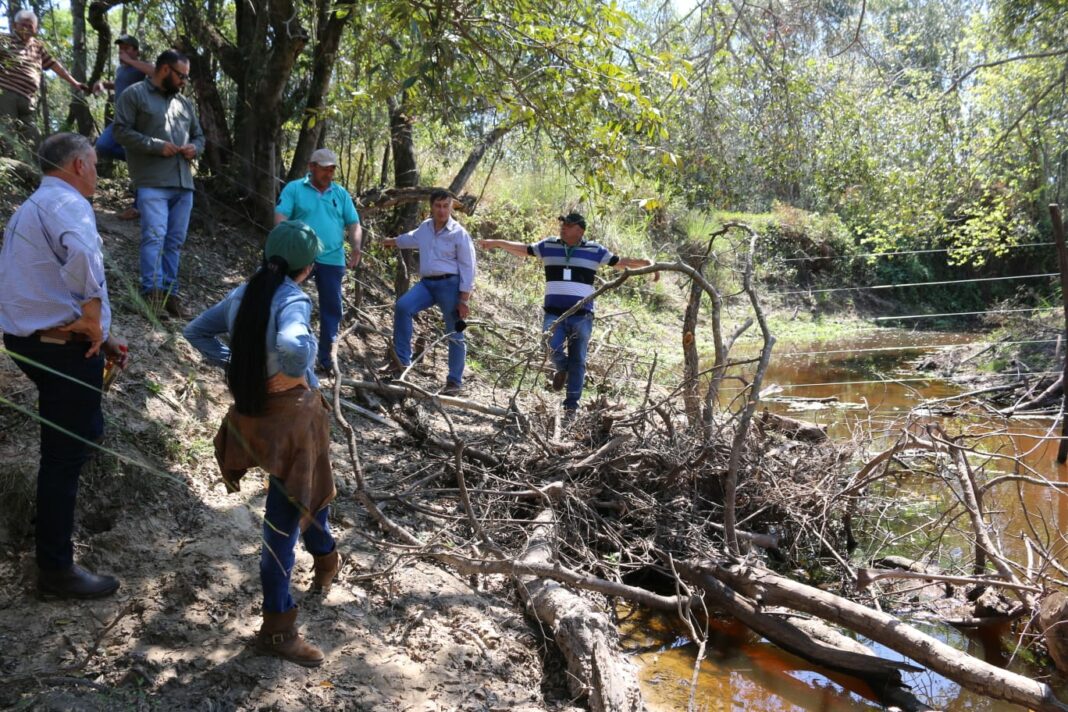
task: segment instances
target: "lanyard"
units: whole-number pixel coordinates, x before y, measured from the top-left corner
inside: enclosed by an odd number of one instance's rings
[[[581,240],[577,245],[569,245],[561,239],[560,242],[562,243],[565,253],[565,264],[569,265],[572,254],[574,250],[582,246],[585,242],[585,240]]]

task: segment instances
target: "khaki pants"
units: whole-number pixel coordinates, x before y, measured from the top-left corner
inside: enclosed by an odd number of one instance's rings
[[[3,125],[0,129],[0,144],[4,144],[8,149],[7,153],[13,153],[22,154],[23,161],[27,156],[31,161],[35,154],[40,138],[35,115],[35,102],[20,93],[4,89],[0,91],[0,121]],[[14,151],[13,133],[17,135],[23,145],[21,150]]]

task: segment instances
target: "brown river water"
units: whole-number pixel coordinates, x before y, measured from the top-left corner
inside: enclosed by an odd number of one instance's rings
[[[832,438],[846,440],[860,428],[889,445],[910,411],[926,400],[948,397],[969,390],[916,371],[913,364],[925,354],[946,345],[976,344],[970,353],[978,352],[986,342],[982,335],[875,329],[829,341],[777,343],[764,384],[765,392],[778,385],[777,395],[810,398],[837,397],[840,404],[854,404],[855,408],[829,407],[799,412],[780,402],[767,402],[768,409],[811,422],[828,425]],[[697,710],[761,712],[882,710],[859,681],[816,667],[777,648],[736,623],[715,622],[700,670],[695,701]],[[635,655],[647,704],[651,710],[686,710],[697,647],[681,635],[678,626],[660,614],[636,610],[621,626],[628,649],[643,651]],[[991,432],[981,443],[985,451],[1016,452],[1022,461],[1050,480],[1068,480],[1068,471],[1054,462],[1058,441],[1051,439],[1052,419],[1013,420],[992,426],[990,421],[928,415],[923,420],[940,422],[949,434]],[[916,696],[936,709],[957,712],[1010,712],[1023,708],[969,693],[954,683],[932,672],[903,675]],[[1045,677],[1050,673],[1009,657],[1012,643],[994,633],[965,633],[952,627],[913,621],[917,628],[978,657],[1031,677]],[[1041,517],[1052,531],[1068,520],[1068,494],[1059,495],[1045,488],[1024,485],[1021,494],[1033,516]],[[1013,533],[1025,530],[1015,487],[1011,498],[986,504],[1003,518],[1003,545],[1013,554]],[[860,639],[883,657],[901,659],[899,655],[868,640]],[[1068,682],[1049,678],[1062,699],[1068,699]]]

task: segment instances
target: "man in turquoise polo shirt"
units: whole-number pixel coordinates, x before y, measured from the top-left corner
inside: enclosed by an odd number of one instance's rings
[[[337,335],[342,313],[342,285],[346,267],[355,268],[361,257],[362,227],[352,199],[346,189],[332,182],[338,160],[336,154],[328,149],[322,148],[313,152],[308,163],[308,174],[303,178],[290,182],[283,188],[276,207],[275,224],[288,220],[300,220],[312,227],[319,238],[322,248],[316,258],[313,274],[319,295],[320,333],[317,365],[320,370],[329,372],[333,370],[330,354]],[[352,250],[346,260],[344,244],[347,238]]]

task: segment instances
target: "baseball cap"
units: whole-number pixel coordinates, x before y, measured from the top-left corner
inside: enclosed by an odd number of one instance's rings
[[[558,217],[559,221],[566,224],[573,224],[578,225],[585,230],[587,226],[585,217],[581,214],[577,212],[572,212]]]
[[[326,167],[337,165],[338,161],[337,155],[331,150],[324,148],[320,148],[313,152],[309,158],[309,162],[317,164]]]
[[[319,250],[319,241],[313,229],[304,222],[297,220],[283,221],[275,226],[268,235],[264,249],[264,258],[268,259],[275,256],[284,257],[290,271],[302,269],[313,262]]]
[[[139,40],[133,36],[126,34],[128,35],[123,35],[117,38],[114,43],[115,45],[124,44],[129,45],[135,48],[135,49],[139,49]]]

